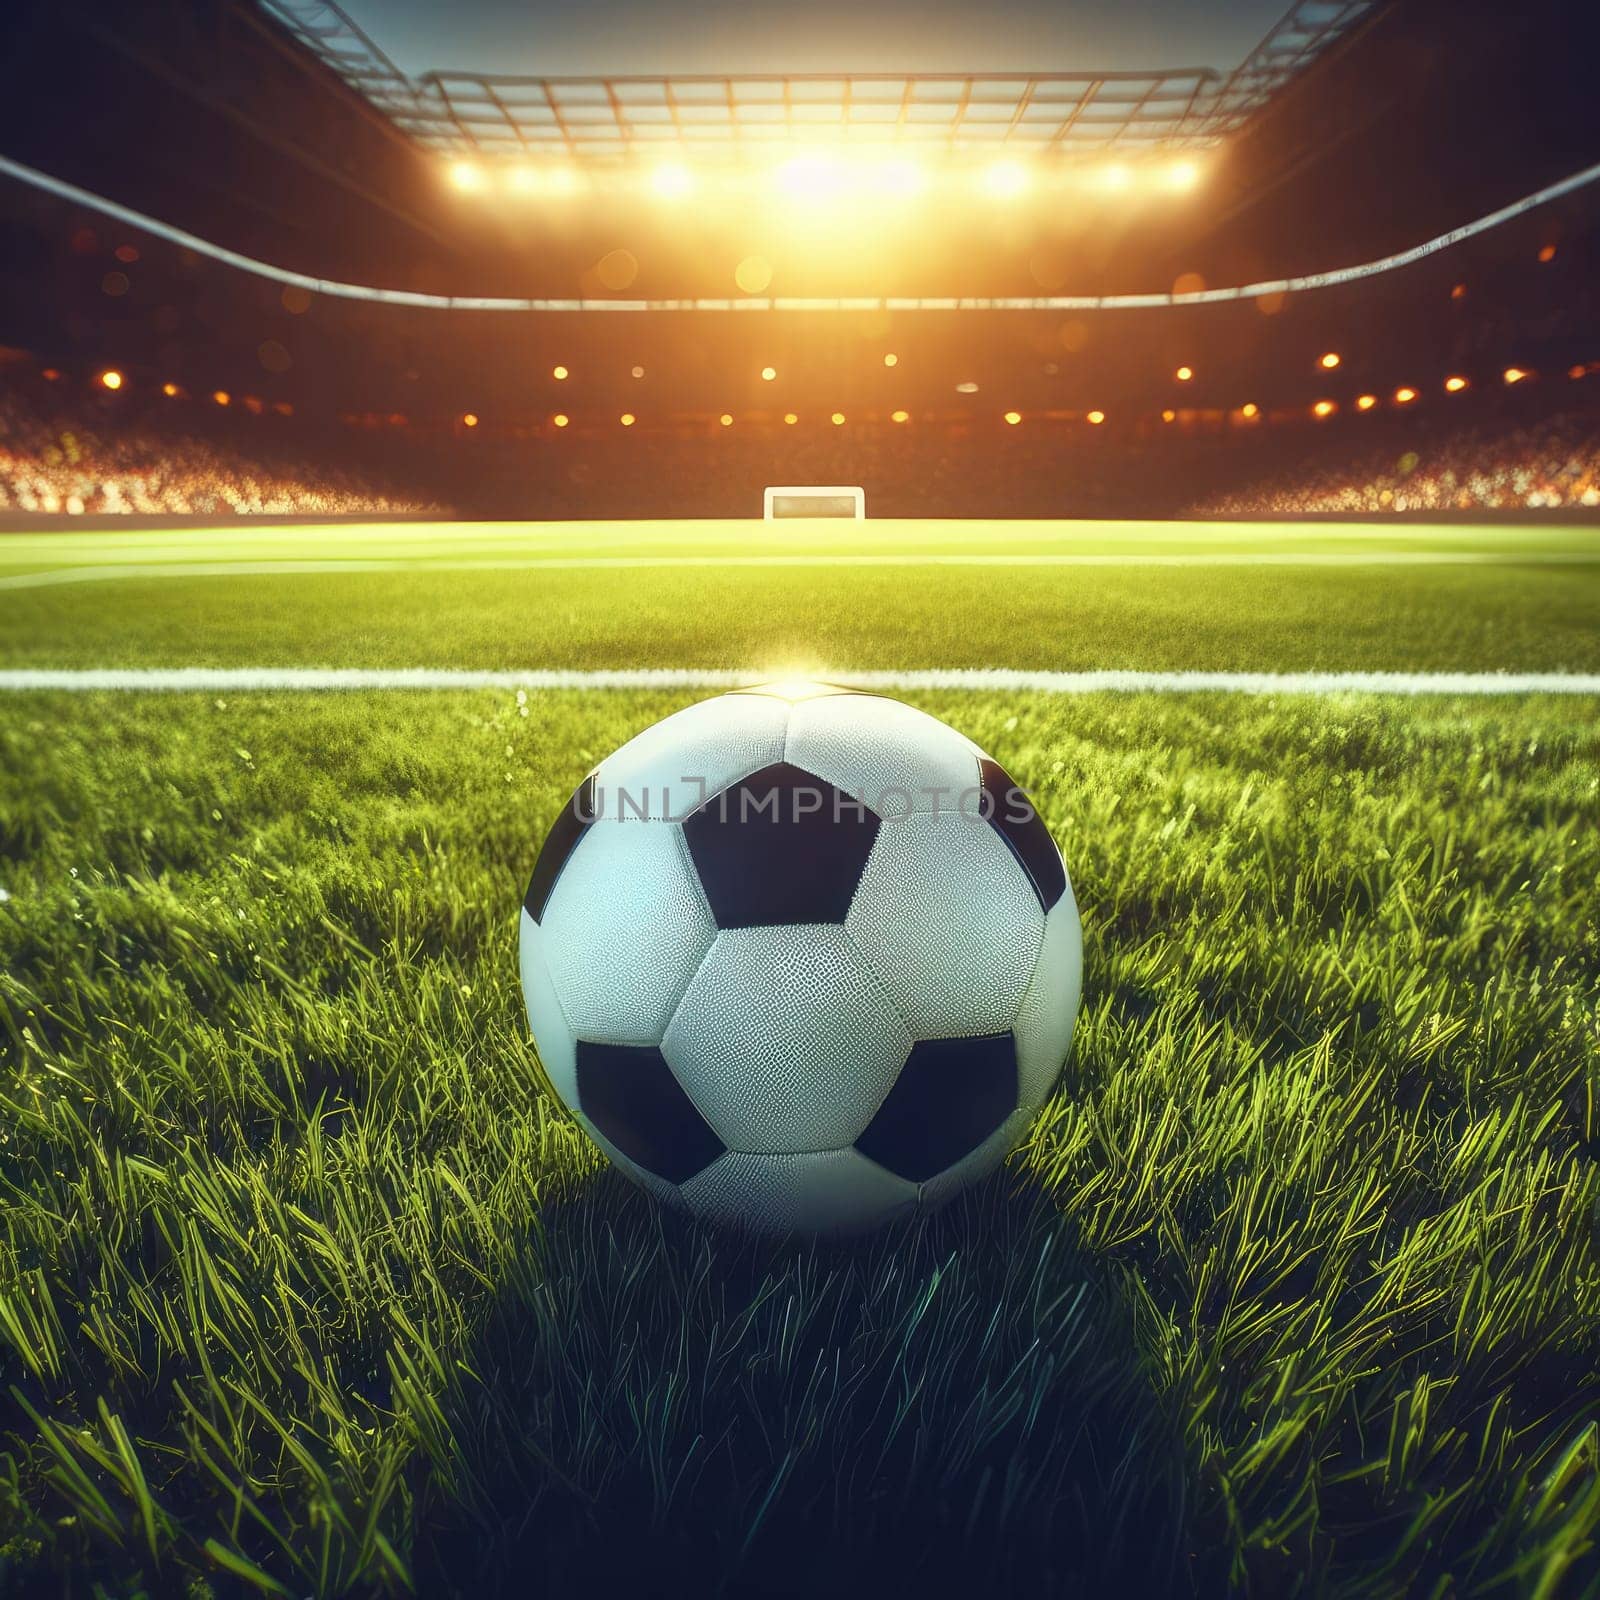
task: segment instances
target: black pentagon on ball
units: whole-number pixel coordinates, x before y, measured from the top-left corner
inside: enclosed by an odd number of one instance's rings
[[[998,763],[986,758],[980,762],[983,809],[991,827],[1004,839],[1030,881],[1044,911],[1048,913],[1065,891],[1066,877],[1059,850],[1030,800]]]
[[[726,1147],[697,1110],[667,1064],[659,1048],[579,1041],[576,1046],[577,1106],[606,1140],[634,1163],[672,1184],[684,1183],[723,1154]]]
[[[682,824],[690,853],[717,925],[724,928],[843,922],[879,831],[880,817],[869,808],[830,783],[788,762],[772,764],[707,800]]]
[[[904,1067],[855,1147],[862,1154],[900,1177],[919,1183],[938,1175],[980,1146],[1019,1105],[1015,1041],[1010,1032],[1002,1034],[921,1041],[915,1044]]]
[[[561,872],[596,817],[596,777],[592,772],[574,793],[550,829],[536,863],[524,901],[525,907],[535,924],[539,922]]]

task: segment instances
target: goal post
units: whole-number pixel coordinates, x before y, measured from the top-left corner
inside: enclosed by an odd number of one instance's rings
[[[774,520],[790,518],[826,518],[865,519],[864,490],[857,486],[770,486],[764,489],[763,506],[763,520]]]

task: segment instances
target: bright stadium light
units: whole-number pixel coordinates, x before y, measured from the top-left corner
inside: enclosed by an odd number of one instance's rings
[[[844,414],[840,412],[834,412],[831,417],[831,422],[836,426],[841,426],[845,423],[846,419]]]
[[[1193,370],[1189,365],[1182,365],[1177,368],[1175,374],[1177,381],[1184,382],[1191,381],[1194,375]]]
[[[666,162],[654,169],[650,178],[650,188],[657,197],[664,199],[679,199],[689,194],[694,189],[694,179],[687,167],[677,162]]]
[[[783,420],[786,425],[795,425],[799,421],[797,414],[790,412],[785,414]]]
[[[1319,366],[1327,371],[1335,369],[1340,365],[1341,357],[1337,352],[1330,351],[1323,354],[1319,359]]]
[[[1530,375],[1527,370],[1512,366],[1504,370],[1503,381],[1508,387],[1524,380]]]
[[[983,188],[990,196],[1001,199],[1013,199],[1024,193],[1030,187],[1031,177],[1029,170],[1022,162],[1010,159],[1002,159],[989,166],[983,174]]]
[[[169,381],[162,384],[162,394],[170,399],[178,396],[180,392],[179,386],[173,382]]]
[[[871,171],[872,187],[886,195],[904,198],[913,197],[924,192],[928,186],[928,175],[922,163],[908,157],[896,157],[880,161]]]
[[[1319,419],[1325,419],[1336,411],[1336,403],[1328,399],[1319,399],[1312,407],[1313,415]]]
[[[480,192],[486,187],[486,177],[481,166],[472,161],[460,160],[452,164],[449,170],[450,181],[457,190],[466,193]]]
[[[1106,418],[1106,414],[1101,410],[1096,409],[1088,412],[1086,418],[1089,423],[1097,426],[1103,423]]]
[[[558,364],[552,368],[552,378],[558,381],[566,380],[569,376],[569,370],[566,366]]]
[[[1259,406],[1254,402],[1247,402],[1240,409],[1240,415],[1247,419],[1254,419],[1259,416]]]
[[[1128,190],[1132,186],[1133,174],[1131,169],[1126,163],[1112,162],[1100,170],[1097,181],[1100,188],[1109,192],[1118,193]]]
[[[771,382],[775,380],[777,376],[776,369],[771,366],[766,366],[761,369],[761,378],[765,381]]]
[[[1161,414],[1161,418],[1164,423],[1170,423],[1176,420],[1176,411],[1171,408],[1165,408]]]
[[[734,419],[732,415],[727,413],[722,413],[719,418],[720,424],[724,427],[732,427]]]
[[[567,415],[558,413],[553,416],[552,420],[555,427],[559,429],[567,427],[570,420]]]
[[[1166,170],[1165,179],[1168,188],[1178,192],[1186,192],[1195,188],[1199,183],[1201,174],[1199,164],[1193,160],[1183,159],[1172,163]]]
[[[1395,391],[1394,399],[1397,404],[1404,405],[1413,402],[1417,396],[1415,389],[1407,386],[1402,386]]]
[[[883,357],[883,363],[886,368],[892,368],[896,366],[898,361],[897,355],[892,352],[887,352]]]
[[[1368,411],[1374,408],[1378,402],[1376,396],[1369,393],[1358,396],[1355,402],[1356,408],[1361,411]]]
[[[1014,426],[1020,424],[1022,420],[1022,415],[1018,412],[1013,410],[1004,413],[1004,421],[1009,425]]]
[[[634,425],[636,418],[633,413],[625,412],[619,417],[620,425],[626,428]]]
[[[840,162],[835,158],[817,153],[809,153],[793,157],[780,165],[777,175],[778,186],[791,200],[812,201],[831,198],[837,195],[843,186],[843,172]]]
[[[218,390],[213,392],[212,397],[214,403],[221,407],[228,407],[231,403],[231,395],[227,390]]]
[[[906,423],[909,419],[909,414],[906,410],[898,409],[891,413],[891,420],[896,423]]]
[[[1456,393],[1463,391],[1469,387],[1469,379],[1459,375],[1451,375],[1444,381],[1444,387],[1447,392]]]
[[[99,381],[104,388],[110,391],[120,390],[123,385],[124,379],[122,373],[114,369],[107,369],[100,374]]]
[[[478,415],[470,411],[464,413],[461,419],[463,426],[469,429],[476,428],[479,424],[479,419]]]

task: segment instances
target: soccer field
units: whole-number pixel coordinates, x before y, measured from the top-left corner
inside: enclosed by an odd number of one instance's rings
[[[739,1241],[663,1213],[614,1175],[542,1086],[517,988],[516,911],[544,831],[590,765],[641,727],[710,691],[691,682],[603,689],[588,671],[913,673],[946,669],[1593,674],[1600,670],[1600,530],[1398,527],[866,523],[293,528],[0,537],[0,1588],[280,1594],[748,1590],[780,1573],[792,1592],[1440,1595],[1590,1594],[1600,1580],[1600,695],[1063,692],[990,686],[905,693],[988,749],[1030,792],[1066,856],[1085,923],[1084,1010],[1064,1083],[1005,1172],[943,1212],[859,1245]],[[142,671],[191,667],[564,670],[566,687],[276,692],[135,693]],[[129,687],[18,689],[11,672],[118,670]]]

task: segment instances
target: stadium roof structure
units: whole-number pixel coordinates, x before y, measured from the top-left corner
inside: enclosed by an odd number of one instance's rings
[[[1195,149],[1213,146],[1241,127],[1297,73],[1384,0],[1299,0],[1231,73],[1201,66],[1136,72],[559,77],[510,76],[449,71],[407,77],[333,0],[258,0],[261,7],[421,147],[445,155],[498,157],[563,157],[602,163],[678,152],[733,157],[819,141],[994,151],[1086,153]]]

